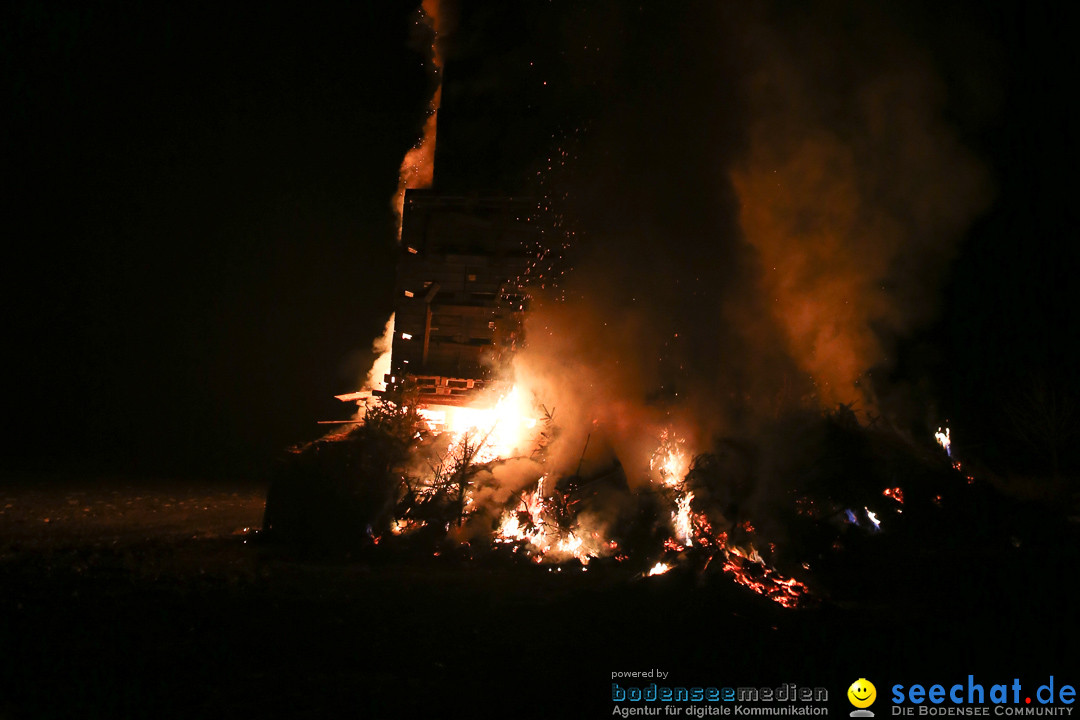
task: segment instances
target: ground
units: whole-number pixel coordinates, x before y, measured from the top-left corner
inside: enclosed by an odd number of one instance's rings
[[[700,577],[677,571],[647,580],[616,565],[546,567],[379,553],[346,562],[303,561],[259,538],[266,487],[250,483],[197,483],[108,478],[26,478],[0,485],[0,638],[2,653],[0,717],[203,717],[241,714],[253,716],[401,718],[452,714],[479,717],[610,717],[612,673],[661,668],[675,685],[775,685],[788,682],[829,689],[831,716],[848,712],[843,691],[857,677],[871,678],[883,697],[892,683],[960,681],[971,672],[988,684],[1018,678],[1031,689],[1051,675],[1076,683],[1077,624],[1071,596],[1077,553],[1075,526],[1055,525],[1038,547],[1006,557],[958,557],[913,547],[907,561],[891,555],[865,573],[890,591],[830,598],[810,610],[785,610],[718,576]]]

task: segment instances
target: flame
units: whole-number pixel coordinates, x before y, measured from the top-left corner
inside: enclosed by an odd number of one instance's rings
[[[390,531],[394,535],[403,535],[423,527],[424,523],[410,518],[396,519],[391,525]]]
[[[480,464],[519,455],[526,451],[533,438],[537,420],[519,388],[515,385],[507,394],[499,399],[493,408],[487,408],[429,405],[418,409],[418,414],[425,422],[430,430],[437,433],[448,432],[452,437],[452,445],[458,445],[466,441],[475,443],[478,438],[481,444],[472,461]]]
[[[515,511],[504,512],[496,535],[495,542],[524,542],[537,547],[542,547],[544,543],[544,524],[542,494],[545,477],[541,477],[538,481],[536,490],[532,493],[526,493],[521,496],[520,508]],[[528,517],[528,523],[522,524],[522,517]]]
[[[673,488],[681,487],[689,468],[690,458],[684,447],[686,443],[668,430],[664,430],[661,434],[659,446],[651,458],[650,466],[653,471],[659,474],[662,483]]]
[[[706,512],[693,512],[694,493],[687,488],[686,476],[691,462],[683,441],[669,431],[664,431],[650,464],[657,486],[673,505],[671,514],[672,534],[664,543],[664,556],[642,574],[646,577],[664,574],[693,557],[707,557],[701,570],[707,569],[713,558],[723,557],[722,571],[737,582],[787,608],[797,607],[808,592],[807,586],[770,566],[751,542],[741,547],[729,544],[727,531],[715,532]],[[495,544],[507,546],[514,552],[534,563],[560,563],[575,559],[584,567],[594,558],[614,555],[617,562],[628,558],[615,541],[605,540],[603,527],[590,527],[591,518],[572,516],[570,496],[559,496],[560,489],[543,475],[530,491],[519,493],[515,505],[504,508],[492,539]],[[500,458],[519,457],[522,452],[535,445],[537,418],[516,385],[492,407],[427,406],[417,411],[433,433],[449,433],[458,447],[479,447],[471,462],[481,463]],[[390,532],[398,536],[420,527],[423,523],[408,519],[395,521]],[[754,535],[754,525],[744,520],[737,524],[741,534]],[[473,504],[471,495],[463,499],[466,512]],[[878,523],[875,514],[864,507],[871,522]],[[775,545],[769,545],[770,558],[775,552]]]
[[[691,510],[691,503],[694,496],[693,492],[689,492],[684,496],[676,499],[677,511],[672,514],[674,528],[677,537],[681,538],[686,546],[693,546],[692,534],[693,528]]]
[[[940,426],[935,434],[936,440],[945,450],[949,458],[952,459],[950,431],[947,425],[943,433]],[[962,466],[960,461],[953,459],[952,464],[953,468],[958,472],[962,472]],[[966,475],[969,482],[974,482],[974,478],[970,475]]]
[[[431,49],[434,75],[438,81],[429,104],[428,115],[423,127],[420,139],[405,155],[400,166],[398,187],[393,199],[392,205],[397,221],[397,237],[400,242],[401,236],[405,191],[409,189],[430,187],[433,181],[437,118],[437,112],[441,104],[441,72],[444,63],[438,40],[443,18],[440,9],[440,0],[423,0],[419,13],[421,22],[429,28],[432,36]]]
[[[554,520],[550,505],[543,492],[545,478],[541,477],[534,492],[523,494],[517,510],[504,512],[495,539],[495,543],[513,543],[525,546],[526,550],[536,562],[552,561],[558,562],[575,558],[585,566],[593,558],[607,555],[617,549],[617,543],[604,540],[599,531],[590,531],[579,521],[567,532]]]
[[[685,442],[668,429],[661,433],[659,446],[650,460],[650,467],[654,473],[658,473],[661,484],[674,492],[675,509],[671,514],[674,537],[665,542],[666,547],[680,550],[693,545],[694,528],[692,507],[693,493],[686,490],[685,480],[690,464],[690,455],[685,449]]]
[[[796,608],[808,591],[807,586],[794,578],[787,577],[768,565],[752,543],[745,548],[729,544],[727,532],[715,533],[706,513],[695,513],[691,505],[695,494],[687,489],[686,479],[692,458],[685,448],[685,442],[666,429],[661,433],[659,444],[651,459],[650,467],[661,483],[674,497],[675,508],[672,513],[673,536],[664,541],[664,548],[669,553],[681,553],[696,545],[697,551],[709,554],[703,568],[708,567],[714,557],[721,554],[726,558],[722,570],[734,580],[786,608]],[[672,563],[660,561],[644,574],[648,577],[665,573],[673,567]],[[742,531],[749,535],[755,532],[753,524],[747,520],[738,524]],[[854,515],[848,510],[849,517],[855,522]],[[876,516],[870,513],[871,520],[876,522]]]
[[[943,433],[940,426],[934,436],[939,445],[944,448],[948,456],[951,458],[951,446],[950,431],[947,425]]]
[[[669,571],[671,567],[668,563],[658,562],[644,575],[647,577],[661,575]]]
[[[583,540],[571,531],[566,537],[559,540],[555,548],[557,552],[576,556],[583,546]]]

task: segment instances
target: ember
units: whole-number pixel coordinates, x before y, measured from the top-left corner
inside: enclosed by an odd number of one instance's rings
[[[899,504],[903,504],[904,500],[903,492],[900,487],[896,487],[892,488],[887,488],[883,491],[883,495],[894,500]]]
[[[723,571],[731,576],[736,582],[749,588],[786,608],[796,608],[808,591],[805,585],[792,578],[786,577],[774,570],[767,567],[763,562],[732,553],[724,563]]]

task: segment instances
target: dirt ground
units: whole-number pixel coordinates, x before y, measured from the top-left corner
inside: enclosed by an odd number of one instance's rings
[[[903,682],[943,682],[981,672],[989,682],[1077,677],[1077,626],[1072,575],[1077,560],[1076,533],[1046,537],[1044,545],[1007,558],[960,558],[920,551],[912,564],[866,569],[891,592],[827,600],[811,610],[785,610],[718,576],[704,579],[677,571],[649,580],[610,565],[553,567],[379,555],[348,562],[302,561],[260,540],[265,486],[246,484],[51,478],[0,485],[0,718],[253,716],[399,718],[456,715],[479,717],[610,717],[612,672],[663,668],[677,684],[766,686],[788,682],[830,688],[831,714],[847,713],[842,692],[858,676]]]

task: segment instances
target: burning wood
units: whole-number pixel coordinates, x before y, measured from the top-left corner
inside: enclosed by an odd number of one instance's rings
[[[431,451],[426,472],[408,471],[389,531],[391,538],[428,533],[451,536],[453,526],[469,528],[475,519],[491,515],[479,476],[519,457],[542,451],[535,413],[523,400],[516,388],[488,408],[418,408],[414,414],[430,446],[446,448]],[[642,573],[648,578],[663,574],[680,564],[690,563],[705,572],[716,555],[723,557],[722,571],[732,579],[787,607],[795,607],[807,593],[806,585],[771,568],[749,542],[746,549],[729,543],[727,531],[716,532],[708,513],[693,509],[695,495],[686,482],[692,463],[684,443],[669,431],[662,432],[651,466],[658,471],[644,491],[661,505],[670,504],[667,534],[662,544],[663,557]],[[582,484],[577,477],[554,479],[542,474],[531,488],[515,493],[498,509],[498,520],[486,537],[492,548],[508,547],[513,555],[533,563],[562,563],[573,560],[584,566],[596,558],[613,557],[622,563],[643,549],[630,547],[623,553],[621,543],[608,535],[606,525],[580,509],[594,484]],[[750,521],[742,521],[736,529],[747,539],[756,532]],[[424,442],[415,446],[414,452],[423,452]],[[485,539],[469,532],[472,542]]]
[[[912,453],[901,439],[823,413],[804,418],[820,440],[798,464],[779,467],[788,486],[772,486],[770,495],[754,495],[765,466],[753,464],[756,454],[726,440],[712,453],[693,455],[689,444],[670,427],[653,430],[650,455],[635,474],[626,466],[583,472],[581,451],[605,442],[602,424],[573,442],[558,464],[552,460],[551,439],[561,437],[555,413],[534,401],[527,375],[503,393],[475,406],[426,406],[414,396],[401,396],[400,403],[362,398],[367,407],[363,420],[299,453],[310,476],[331,478],[330,467],[340,467],[343,479],[332,482],[350,490],[342,506],[358,508],[353,547],[381,553],[416,552],[418,557],[501,559],[559,570],[567,565],[659,582],[658,577],[680,568],[680,576],[739,584],[785,608],[807,607],[825,599],[837,589],[836,568],[859,562],[866,542],[904,542],[903,523],[935,528],[942,513],[980,513],[957,498],[958,487],[971,488],[959,473],[925,453]],[[903,488],[888,482],[900,476],[906,478]],[[314,521],[330,526],[334,517],[320,517]]]

